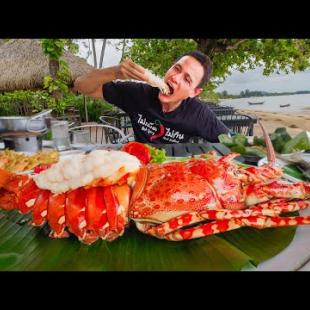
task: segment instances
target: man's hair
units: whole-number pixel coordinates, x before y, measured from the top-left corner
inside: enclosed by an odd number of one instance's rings
[[[184,54],[180,57],[179,57],[177,61],[181,59],[182,57],[186,56],[190,56],[194,58],[202,65],[204,72],[203,76],[199,83],[196,87],[200,88],[204,86],[203,85],[208,83],[211,77],[212,71],[212,64],[211,60],[208,56],[201,52],[197,50],[193,51],[191,51]]]

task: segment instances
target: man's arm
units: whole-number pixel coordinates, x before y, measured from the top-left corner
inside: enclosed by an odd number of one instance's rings
[[[102,85],[108,82],[112,81],[116,79],[134,79],[144,81],[146,81],[145,73],[145,69],[128,59],[123,62],[119,65],[107,68],[101,69],[95,69],[86,74],[79,77],[75,80],[73,90],[74,91],[96,98],[102,99],[104,96],[102,89]]]

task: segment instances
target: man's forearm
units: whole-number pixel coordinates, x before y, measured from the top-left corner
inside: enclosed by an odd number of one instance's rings
[[[77,78],[74,83],[74,87],[73,90],[83,94],[87,95],[93,92],[104,84],[111,81],[116,79],[117,77],[117,66],[113,66],[115,67],[111,67],[102,69],[95,69]]]

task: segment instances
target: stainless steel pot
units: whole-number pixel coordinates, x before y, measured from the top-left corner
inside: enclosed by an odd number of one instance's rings
[[[20,116],[4,116],[0,117],[0,133],[9,132],[23,132],[42,133],[46,131],[47,127],[46,122],[44,117],[49,115],[53,111],[51,110],[46,110],[41,112],[30,117]]]
[[[26,137],[8,137],[3,139],[5,147],[6,148],[17,151],[18,152],[26,152],[35,153],[41,150],[42,148],[42,136],[30,136]]]

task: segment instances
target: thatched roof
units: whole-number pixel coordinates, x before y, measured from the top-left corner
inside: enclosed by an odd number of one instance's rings
[[[7,91],[33,89],[43,88],[43,77],[49,74],[48,58],[44,54],[40,43],[38,40],[30,39],[15,39],[0,45],[0,91]],[[85,61],[87,60],[74,55],[69,52],[65,51],[63,59],[69,64],[70,71],[72,80],[94,68]]]

